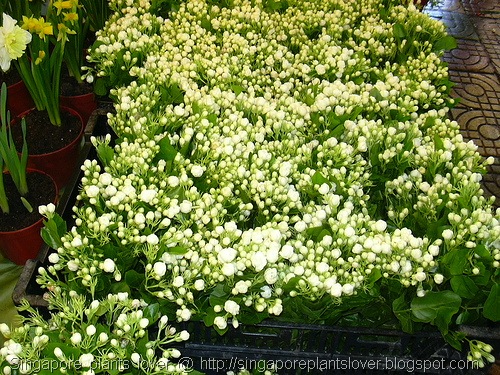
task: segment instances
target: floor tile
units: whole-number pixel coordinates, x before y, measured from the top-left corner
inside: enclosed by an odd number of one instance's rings
[[[496,74],[481,74],[472,72],[456,71],[450,71],[450,78],[455,84],[452,90],[452,96],[456,98],[460,98],[460,104],[471,109],[481,109],[487,111],[492,111],[500,113],[500,83]]]
[[[466,14],[453,11],[435,10],[429,10],[428,13],[432,18],[440,20],[447,26],[448,33],[456,38],[467,39],[479,40],[479,37],[475,30],[474,24],[468,15]]]
[[[444,54],[443,60],[448,63],[449,70],[455,70],[468,71],[482,73],[495,73],[494,67],[487,51],[483,44],[476,40],[458,39],[457,42],[457,48]]]

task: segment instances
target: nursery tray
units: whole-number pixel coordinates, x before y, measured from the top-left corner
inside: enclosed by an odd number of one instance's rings
[[[20,305],[22,300],[27,300],[32,307],[41,308],[41,312],[49,306],[47,302],[43,297],[43,291],[36,282],[37,270],[42,265],[47,265],[47,259],[50,249],[48,245],[44,244],[38,253],[37,258],[28,260],[25,265],[13,292],[12,298],[15,305]],[[103,136],[110,132],[107,122],[108,107],[96,109],[90,117],[85,129],[83,144],[78,163],[79,167],[86,159],[96,157],[95,151],[90,141],[91,136]],[[79,168],[73,174],[67,185],[63,191],[56,209],[56,212],[71,226],[73,222],[72,213],[72,208],[75,202],[79,189],[79,183],[84,173]]]
[[[397,330],[331,326],[267,321],[253,325],[241,325],[236,329],[230,329],[225,335],[220,335],[211,327],[206,327],[203,322],[190,321],[180,324],[175,328],[188,330],[190,338],[187,342],[176,344],[183,356],[177,360],[187,367],[208,374],[221,374],[242,368],[262,370],[274,364],[278,375],[298,374],[452,374],[488,374],[488,369],[475,369],[466,359],[466,351],[460,352],[447,345],[438,331],[407,334]],[[28,260],[13,293],[13,301],[17,306],[25,299],[44,316],[48,314],[48,303],[43,297],[44,292],[36,282],[39,266],[48,265],[49,246],[44,245],[36,259]],[[96,159],[96,153],[90,142],[90,136],[103,136],[112,132],[107,123],[107,114],[112,106],[104,104],[91,115],[85,131],[85,139],[80,160],[80,165],[87,159]],[[70,226],[73,222],[72,209],[76,199],[82,174],[81,169],[75,173],[62,195],[57,211]],[[500,356],[500,330],[499,326],[484,328],[462,326],[461,330],[469,337],[490,343],[495,349],[496,357]]]
[[[330,326],[266,321],[259,324],[241,326],[237,329],[231,329],[221,337],[213,328],[205,326],[203,322],[187,322],[177,328],[187,330],[190,334],[189,341],[178,345],[183,357],[179,361],[187,366],[207,374],[219,374],[237,370],[241,368],[264,370],[274,365],[278,374],[406,374],[411,373],[450,374],[486,374],[488,369],[474,369],[471,362],[467,362],[466,351],[461,352],[454,349],[445,343],[440,333],[436,331],[407,334],[396,330]],[[489,343],[498,350],[500,342],[500,327],[488,328],[462,327],[461,329],[470,338],[475,338]]]

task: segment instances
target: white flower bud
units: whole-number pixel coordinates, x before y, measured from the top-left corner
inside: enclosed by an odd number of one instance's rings
[[[96,327],[93,325],[89,325],[86,329],[86,334],[89,336],[93,336],[96,332]]]
[[[194,288],[199,291],[200,291],[204,290],[205,286],[205,281],[201,279],[199,279],[194,282]]]
[[[146,238],[146,242],[151,245],[155,245],[159,243],[159,239],[156,234],[152,233],[153,234],[149,234]]]
[[[80,333],[79,332],[75,332],[71,337],[70,340],[72,344],[76,346],[80,344],[82,340],[82,337]]]
[[[197,178],[202,176],[204,172],[204,171],[203,167],[197,165],[193,165],[191,169],[191,174],[195,177]]]
[[[141,318],[139,322],[139,326],[144,329],[148,327],[149,323],[149,320],[146,318]]]
[[[166,264],[162,262],[156,262],[153,266],[153,271],[158,277],[162,277],[166,274],[167,268]]]
[[[144,202],[149,203],[156,197],[157,193],[155,190],[144,190],[140,193],[139,198],[140,200]]]
[[[134,364],[138,365],[140,363],[141,359],[140,354],[136,352],[133,352],[131,356],[131,360]]]
[[[186,341],[188,340],[190,336],[188,332],[185,330],[184,330],[180,332],[180,338],[183,340],[181,341]]]
[[[104,260],[103,265],[103,270],[108,273],[113,273],[115,269],[115,263],[112,259],[108,258]]]
[[[214,325],[215,325],[220,329],[222,330],[226,328],[227,326],[227,322],[225,318],[221,316],[216,316],[214,320]]]

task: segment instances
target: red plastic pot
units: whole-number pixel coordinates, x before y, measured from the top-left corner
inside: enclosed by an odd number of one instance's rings
[[[6,258],[19,265],[24,265],[28,259],[33,259],[37,257],[39,251],[43,244],[43,240],[40,233],[43,226],[43,218],[41,218],[30,226],[14,231],[4,232],[0,232],[0,249],[2,253]],[[58,192],[57,186],[53,178],[49,175],[54,184],[56,192],[56,196],[53,203],[56,203]],[[46,174],[40,170],[28,169],[28,172],[32,172]]]
[[[79,118],[80,119],[81,127],[79,134],[71,143],[60,149],[49,153],[41,154],[29,154],[28,159],[28,167],[42,171],[52,177],[55,182],[58,189],[60,190],[66,185],[76,169],[80,166],[77,165],[82,144],[82,140],[84,135],[84,128],[82,118],[78,112],[70,108],[65,107],[61,107],[61,110],[66,111]],[[32,111],[37,109],[33,108],[20,114],[19,118],[24,117]],[[49,124],[46,126],[54,126]]]
[[[7,108],[9,109],[11,114],[11,118],[14,118],[20,114],[34,107],[34,102],[23,80],[12,85],[8,86],[7,104]]]
[[[84,125],[86,125],[92,113],[97,107],[97,101],[94,93],[85,94],[76,96],[60,96],[60,105],[64,107],[70,108],[74,110],[79,113],[82,119]]]

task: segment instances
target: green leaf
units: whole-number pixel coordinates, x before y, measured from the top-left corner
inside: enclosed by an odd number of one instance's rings
[[[260,323],[261,322],[265,319],[269,317],[269,313],[266,311],[260,312],[255,312],[244,314],[238,315],[238,319],[240,323],[245,324],[251,325]]]
[[[201,25],[205,30],[210,31],[212,30],[212,26],[210,21],[207,17],[203,17],[203,19],[201,21]]]
[[[106,80],[108,79],[102,78],[97,78],[94,84],[94,91],[96,95],[101,96],[105,96],[107,93],[107,87]]]
[[[484,304],[483,314],[486,318],[495,322],[500,321],[500,284],[494,284]]]
[[[217,315],[216,314],[213,308],[214,307],[209,307],[205,312],[206,314],[203,319],[204,323],[207,327],[211,327],[214,323],[214,320]]]
[[[80,350],[79,349],[64,343],[60,342],[49,342],[45,348],[44,347],[43,353],[45,354],[44,357],[51,358],[55,359],[54,348],[59,347],[65,355],[67,357],[65,358],[78,359],[80,354]]]
[[[477,310],[465,310],[458,315],[456,320],[456,324],[459,325],[470,324],[477,320],[479,318],[479,314]]]
[[[398,298],[394,300],[392,305],[393,311],[398,320],[400,321],[402,330],[407,333],[413,333],[414,329],[413,328],[413,323],[409,304],[405,301],[405,294],[401,294]]]
[[[174,255],[182,255],[187,253],[188,249],[185,247],[179,246],[175,246],[177,247],[168,248],[168,247],[165,249],[167,253]]]
[[[479,273],[476,275],[471,276],[471,278],[475,283],[476,285],[481,286],[485,286],[489,284],[491,275],[491,271],[488,269],[486,267],[482,262],[477,262],[475,267],[479,269]]]
[[[324,183],[328,183],[329,181],[319,172],[315,172],[315,173],[312,178],[312,183],[320,185]]]
[[[169,140],[167,136],[166,136],[159,141],[160,150],[158,154],[156,155],[161,159],[167,161],[172,161],[174,160],[177,153],[177,150],[171,145]]]
[[[154,323],[159,319],[161,315],[160,310],[160,306],[157,302],[153,304],[149,305],[144,309],[143,317],[148,319],[150,324]]]
[[[109,243],[104,245],[99,248],[101,252],[105,258],[115,259],[119,257],[118,256],[120,249],[115,245]]]
[[[209,298],[209,302],[211,306],[219,305],[223,305],[225,303],[229,296],[224,289],[224,285],[222,284],[218,284],[213,290],[210,295]]]
[[[107,144],[104,143],[100,143],[96,148],[99,160],[103,163],[104,166],[109,166],[110,162],[113,160],[114,156],[114,151],[112,147]]]
[[[435,149],[438,150],[444,150],[444,144],[441,138],[436,134],[434,137],[434,141]]]
[[[245,92],[244,87],[243,87],[239,85],[231,85],[231,89],[233,90],[237,97],[241,92]]]
[[[447,35],[437,40],[433,47],[434,52],[435,51],[445,51],[454,49],[457,47],[457,43],[454,37]]]
[[[404,25],[397,23],[395,25],[394,23],[393,30],[394,36],[398,37],[396,38],[401,38],[401,39],[406,37],[406,33]]]
[[[419,321],[433,324],[437,326],[443,334],[446,334],[453,315],[459,311],[462,300],[460,296],[451,291],[442,291],[440,292],[427,292],[425,296],[421,297],[415,297],[411,303],[411,310],[414,317]]]
[[[131,292],[129,285],[125,282],[121,281],[123,282],[116,283],[112,283],[111,288],[111,293],[115,294],[123,292],[127,292],[130,296]]]
[[[376,99],[378,101],[382,101],[383,99],[383,98],[379,90],[375,87],[373,87],[370,92],[370,95]]]
[[[62,243],[61,238],[67,231],[67,226],[65,220],[61,218],[57,213],[52,218],[44,222],[44,226],[41,231],[42,238],[47,245],[54,249],[62,247]]]
[[[481,258],[482,258],[487,261],[493,261],[493,258],[490,252],[486,247],[485,245],[477,245],[474,250],[475,253]]]
[[[130,270],[125,273],[125,282],[129,285],[141,285],[144,283],[145,279],[145,275],[134,270]]]
[[[298,283],[302,278],[301,276],[294,276],[296,277],[292,277],[283,287],[284,292],[289,293],[290,291],[295,290],[296,287]]]
[[[479,289],[471,278],[463,275],[458,275],[452,277],[450,281],[453,291],[461,297],[469,299],[474,298]]]
[[[466,335],[459,335],[451,333],[448,333],[444,335],[443,336],[447,343],[457,350],[460,351],[462,350],[462,344],[461,342],[465,336]]]
[[[165,88],[161,89],[162,98],[162,102],[168,105],[169,104],[173,104],[175,105],[180,104],[184,102],[184,95],[182,91],[178,85],[177,84],[173,84],[172,86]]]
[[[468,265],[469,257],[469,249],[462,248],[460,249],[452,250],[446,254],[442,258],[442,265],[445,266],[451,275],[462,275]]]

